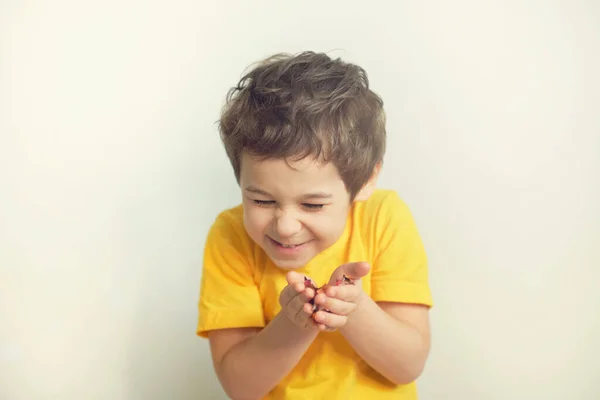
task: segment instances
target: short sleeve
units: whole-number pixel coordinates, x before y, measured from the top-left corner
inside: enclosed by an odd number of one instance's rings
[[[382,198],[375,219],[376,250],[374,264],[372,268],[372,296],[375,301],[397,302],[427,305],[431,307],[433,303],[428,280],[428,262],[425,250],[414,220],[408,207],[394,191],[388,191]]]
[[[243,230],[243,224],[229,215],[221,214],[211,227],[207,236],[204,252],[200,294],[198,309],[199,314],[197,329],[197,335],[204,338],[208,337],[208,331],[218,329],[252,327],[264,327],[265,321],[263,310],[258,288],[254,281],[252,262],[252,248],[248,238]]]

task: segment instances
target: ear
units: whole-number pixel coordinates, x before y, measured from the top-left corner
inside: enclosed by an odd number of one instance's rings
[[[362,188],[357,194],[354,201],[367,201],[374,191],[375,190],[382,164],[379,162],[375,167],[371,176]]]

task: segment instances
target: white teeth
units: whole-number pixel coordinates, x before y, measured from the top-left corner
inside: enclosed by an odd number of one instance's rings
[[[302,245],[302,243],[298,244],[285,244],[275,240],[276,239],[270,239],[279,246],[283,247],[284,248],[288,248],[290,249],[298,247],[301,245]]]

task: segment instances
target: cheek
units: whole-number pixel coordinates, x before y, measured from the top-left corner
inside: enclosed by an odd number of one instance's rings
[[[264,210],[257,209],[254,207],[249,207],[244,209],[244,221],[247,231],[252,235],[261,235],[265,230],[270,222],[270,218],[269,213]]]
[[[346,221],[343,216],[339,216],[335,214],[325,217],[317,218],[313,219],[307,227],[312,231],[315,236],[322,240],[328,241],[332,241],[336,240],[343,232],[345,225]]]

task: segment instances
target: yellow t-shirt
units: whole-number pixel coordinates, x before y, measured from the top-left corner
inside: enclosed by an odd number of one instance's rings
[[[427,259],[421,240],[408,207],[394,191],[378,189],[367,201],[357,202],[351,208],[344,233],[336,243],[316,256],[303,268],[297,271],[310,277],[320,285],[326,283],[335,269],[346,262],[367,261],[371,266],[370,273],[361,280],[365,292],[374,300],[423,304],[433,306],[428,281]],[[264,252],[247,234],[243,225],[243,209],[241,205],[220,213],[209,232],[206,244],[202,277],[197,334],[205,339],[209,330],[242,327],[265,327],[280,311],[279,294],[286,285],[286,271],[275,266]],[[362,360],[339,332],[320,333],[296,366],[268,395],[265,399],[380,399],[417,400],[416,383],[397,386],[388,381]]]

